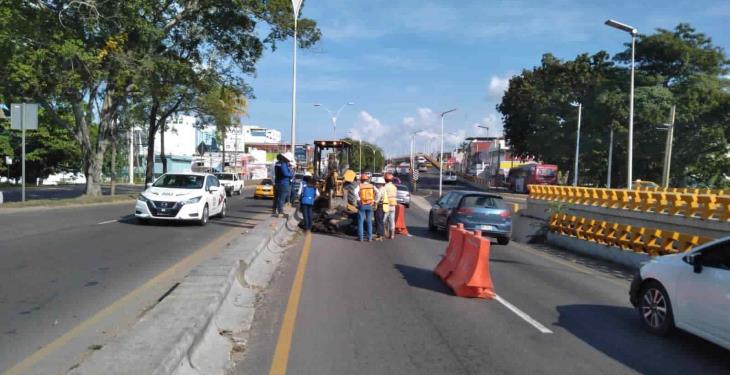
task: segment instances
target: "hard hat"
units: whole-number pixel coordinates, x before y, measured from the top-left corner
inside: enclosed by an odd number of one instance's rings
[[[310,178],[312,175],[313,174],[309,171],[306,171],[304,174],[305,177],[309,176]]]
[[[296,160],[291,152],[286,152],[281,155],[288,160],[288,161],[293,162]]]
[[[376,184],[385,184],[385,181],[383,177],[374,177],[373,179],[373,183]]]
[[[349,170],[346,170],[343,176],[345,182],[352,182],[355,180],[357,175],[356,174],[354,171],[347,169]]]
[[[367,181],[369,178],[367,174],[364,173],[360,175],[360,180],[363,181]]]

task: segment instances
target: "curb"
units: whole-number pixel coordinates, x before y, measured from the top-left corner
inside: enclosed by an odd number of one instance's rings
[[[255,313],[255,302],[258,291],[268,285],[287,247],[292,244],[299,229],[296,212],[290,208],[286,219],[270,218],[257,226],[245,236],[232,241],[220,253],[195,267],[172,292],[143,316],[125,333],[115,338],[68,373],[72,375],[89,374],[117,374],[194,375],[223,374],[234,365],[234,356],[244,351]]]

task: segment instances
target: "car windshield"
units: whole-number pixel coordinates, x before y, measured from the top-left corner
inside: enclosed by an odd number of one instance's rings
[[[501,199],[492,196],[478,195],[471,195],[463,197],[461,205],[462,207],[479,208],[502,209],[506,208]]]
[[[202,188],[205,180],[205,176],[195,175],[167,174],[162,176],[151,185],[155,187],[166,188],[194,189],[198,189]]]
[[[261,185],[273,185],[273,183],[271,179],[264,179],[261,181]]]
[[[303,179],[303,174],[295,174],[294,179],[299,179],[299,180]]]
[[[537,173],[540,176],[552,177],[556,175],[556,170],[552,169],[542,168],[538,168]]]
[[[403,191],[408,191],[408,188],[406,186],[402,185],[396,185],[398,190]]]
[[[220,180],[233,180],[234,178],[233,174],[229,173],[219,173],[214,175]]]

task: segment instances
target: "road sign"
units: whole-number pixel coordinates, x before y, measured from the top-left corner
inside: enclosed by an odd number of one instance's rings
[[[37,130],[37,120],[38,104],[32,103],[23,103],[19,104],[11,104],[11,129],[18,130]]]

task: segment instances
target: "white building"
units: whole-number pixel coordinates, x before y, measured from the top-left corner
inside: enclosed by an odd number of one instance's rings
[[[230,128],[227,132],[225,142],[226,151],[233,151],[238,150],[243,151],[247,145],[258,144],[279,144],[281,141],[281,132],[274,129],[270,129],[249,125],[243,125]]]
[[[197,121],[197,117],[186,115],[178,115],[170,118],[167,122],[167,129],[165,132],[165,154],[177,156],[193,156],[196,152],[196,130],[195,125]],[[155,138],[155,153],[160,154],[160,148],[161,134],[159,132]]]

